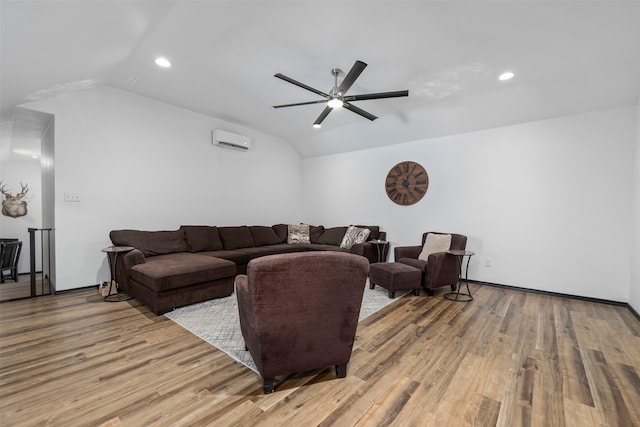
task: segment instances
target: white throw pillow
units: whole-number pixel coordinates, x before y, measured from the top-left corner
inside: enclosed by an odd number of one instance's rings
[[[439,234],[429,233],[426,238],[425,243],[421,252],[418,257],[419,260],[427,261],[430,254],[438,252],[444,252],[450,249],[451,243],[451,234]]]
[[[341,243],[339,247],[346,249],[350,249],[353,245],[365,242],[369,235],[371,231],[367,228],[360,228],[353,226],[349,226]]]
[[[288,224],[288,235],[287,244],[306,244],[310,243],[309,224]]]

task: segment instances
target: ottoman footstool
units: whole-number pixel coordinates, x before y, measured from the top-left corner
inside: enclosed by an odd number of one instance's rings
[[[374,289],[377,284],[389,291],[389,298],[394,298],[396,290],[413,290],[414,295],[419,295],[419,291],[421,287],[421,283],[422,273],[420,269],[405,264],[392,262],[394,263],[374,263],[369,266],[369,273],[370,289]]]

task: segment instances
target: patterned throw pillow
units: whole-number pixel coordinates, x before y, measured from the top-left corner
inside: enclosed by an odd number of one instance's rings
[[[418,257],[419,260],[427,261],[430,254],[438,252],[444,252],[450,249],[451,241],[451,234],[439,234],[429,233],[426,238],[425,243],[421,252]]]
[[[370,230],[366,228],[361,228],[353,226],[349,226],[346,232],[340,245],[340,247],[346,249],[350,249],[353,245],[365,242],[370,234]]]
[[[309,224],[288,224],[288,233],[287,244],[310,244]]]

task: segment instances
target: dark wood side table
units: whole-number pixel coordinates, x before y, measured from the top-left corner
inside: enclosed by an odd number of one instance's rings
[[[468,271],[470,258],[476,253],[471,251],[461,250],[450,250],[445,253],[456,256],[459,266],[459,276],[456,291],[448,293],[444,295],[445,298],[453,301],[466,302],[473,300],[473,297],[470,291],[468,281]],[[467,259],[464,281],[466,285],[466,292],[462,292],[462,271],[463,261],[466,256]]]
[[[386,260],[387,249],[389,244],[388,241],[375,239],[376,240],[371,240],[367,242],[375,246],[377,250],[377,262],[385,262]]]
[[[110,269],[111,280],[109,286],[109,292],[104,298],[105,301],[112,302],[124,301],[132,298],[127,295],[120,292],[118,284],[116,281],[116,271],[118,255],[122,253],[128,252],[134,249],[134,247],[126,246],[112,246],[102,249],[102,252],[107,253]],[[115,294],[111,293],[115,283]]]

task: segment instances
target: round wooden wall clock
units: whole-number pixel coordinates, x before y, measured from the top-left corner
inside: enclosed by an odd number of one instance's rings
[[[419,201],[426,194],[429,184],[429,180],[427,172],[420,164],[410,161],[404,161],[391,168],[388,173],[385,182],[385,190],[389,198],[395,203],[401,205],[411,205]]]

